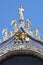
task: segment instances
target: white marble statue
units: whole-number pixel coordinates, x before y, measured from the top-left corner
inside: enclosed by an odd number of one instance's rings
[[[24,18],[23,14],[24,10],[22,6],[22,4],[19,9],[19,13],[20,19],[24,19]]]
[[[35,34],[36,38],[40,38],[39,31],[40,31],[38,27],[36,28],[35,29]]]
[[[10,34],[7,29],[3,29],[2,33],[3,37],[3,41],[7,40],[10,36],[9,34]]]
[[[22,6],[23,5],[21,5],[18,11],[19,13],[19,20],[20,26],[24,27],[24,17],[23,12],[24,14],[24,10]]]
[[[16,20],[12,20],[11,25],[13,25],[13,30],[15,33],[18,29],[18,24],[17,26]]]
[[[27,20],[26,26],[25,26],[28,31],[30,29],[31,21],[32,20],[28,19]]]

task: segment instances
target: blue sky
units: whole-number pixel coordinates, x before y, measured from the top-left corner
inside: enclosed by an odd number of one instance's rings
[[[26,21],[29,17],[32,21],[32,23],[31,28],[34,29],[35,27],[39,27],[40,29],[40,36],[43,37],[43,0],[0,0],[0,38],[2,38],[2,32],[3,28],[8,28],[9,32],[10,31],[12,30],[12,26],[10,24],[12,20],[12,19],[16,19],[17,23],[19,19],[17,18],[19,18],[18,15],[18,9],[20,6],[22,4],[24,8],[24,18],[26,23]]]

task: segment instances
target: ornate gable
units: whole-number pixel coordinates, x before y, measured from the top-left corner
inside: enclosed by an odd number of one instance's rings
[[[34,31],[30,30],[31,21],[32,20],[28,19],[25,26],[24,19],[24,15],[23,17],[24,8],[23,10],[22,5],[19,9],[19,24],[16,23],[16,20],[12,20],[11,25],[13,25],[13,32],[8,32],[7,28],[6,30],[5,28],[2,32],[3,36],[3,39],[0,43],[0,61],[8,56],[12,54],[16,55],[17,54],[29,54],[34,55],[42,59],[43,59],[43,41],[40,37],[39,32],[39,28],[37,28],[39,27],[35,28],[35,34]]]

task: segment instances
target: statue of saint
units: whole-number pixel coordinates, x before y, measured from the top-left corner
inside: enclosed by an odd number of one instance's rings
[[[23,15],[24,10],[22,6],[22,4],[19,9],[19,15],[20,19],[19,17],[20,20],[24,20],[24,16]]]

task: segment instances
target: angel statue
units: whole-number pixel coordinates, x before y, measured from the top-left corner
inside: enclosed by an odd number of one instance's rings
[[[40,31],[38,27],[36,28],[35,29],[35,34],[36,38],[40,39],[38,38],[40,38],[39,31]]]
[[[17,26],[16,20],[12,20],[11,25],[13,25],[13,30],[15,33],[18,29],[18,24]]]
[[[5,30],[4,28],[2,32],[3,38],[3,40],[5,40],[9,38],[10,37],[10,33],[8,32],[7,27]]]
[[[26,26],[25,26],[28,31],[30,29],[31,21],[32,20],[28,19],[27,20]]]

